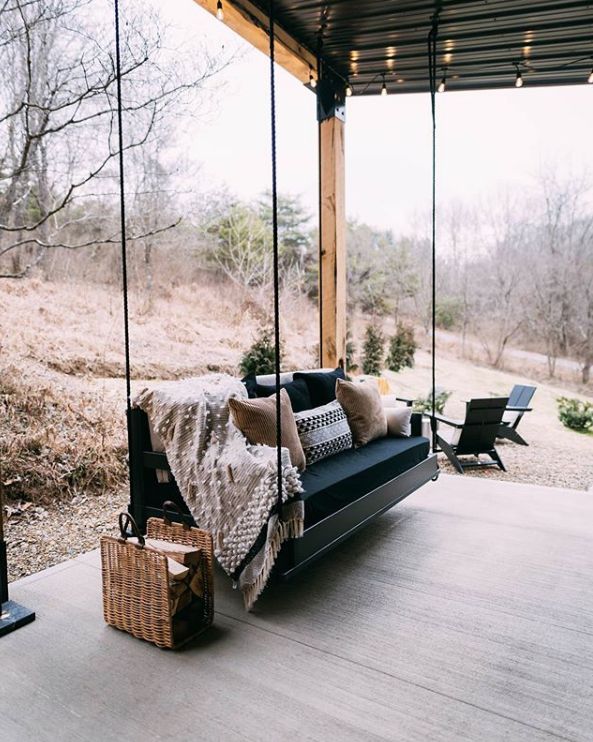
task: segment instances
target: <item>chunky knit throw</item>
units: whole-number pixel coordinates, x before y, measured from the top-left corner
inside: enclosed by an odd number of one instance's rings
[[[246,608],[250,610],[265,586],[281,545],[287,539],[302,536],[304,523],[304,505],[299,496],[302,489],[297,469],[291,465],[288,451],[283,448],[283,507],[281,520],[276,512],[277,494],[277,467],[276,450],[270,446],[250,445],[229,417],[228,399],[232,397],[247,398],[247,393],[242,383],[229,375],[213,375],[160,384],[152,389],[146,388],[137,395],[132,403],[146,412],[153,428],[162,441],[172,473],[196,524],[212,533],[217,560],[242,591]]]

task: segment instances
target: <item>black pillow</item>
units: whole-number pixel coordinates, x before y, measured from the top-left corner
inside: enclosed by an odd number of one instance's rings
[[[336,399],[336,393],[335,391],[337,379],[347,379],[343,369],[339,367],[331,372],[298,372],[294,374],[294,380],[304,380],[308,388],[313,408],[327,404]]]
[[[281,389],[285,389],[289,397],[293,412],[300,412],[308,410],[313,407],[307,384],[301,380],[296,380],[279,385]],[[272,395],[276,392],[276,384],[261,384],[257,382],[256,375],[252,373],[245,376],[242,380],[246,387],[249,398],[257,398],[268,397]]]

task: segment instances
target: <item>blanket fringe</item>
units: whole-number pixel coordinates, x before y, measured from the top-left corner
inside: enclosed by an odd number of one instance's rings
[[[250,611],[266,585],[282,544],[288,539],[301,537],[304,532],[304,518],[295,516],[288,520],[279,522],[277,525],[275,533],[268,545],[267,553],[261,571],[253,583],[243,587],[242,591],[246,610]]]

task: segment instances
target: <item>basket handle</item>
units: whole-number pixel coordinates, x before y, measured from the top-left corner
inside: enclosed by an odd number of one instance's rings
[[[129,512],[120,512],[119,517],[119,526],[122,540],[126,541],[131,535],[137,536],[139,545],[143,547],[145,544],[145,539],[141,533],[139,528],[136,522]],[[127,531],[129,526],[132,530],[132,535]]]
[[[185,522],[185,518],[179,506],[175,502],[168,500],[163,503],[162,507],[163,513],[163,520],[165,524],[169,526],[171,525],[171,521],[168,514],[169,509],[173,511],[180,516],[182,525],[185,529],[189,530],[189,525]]]

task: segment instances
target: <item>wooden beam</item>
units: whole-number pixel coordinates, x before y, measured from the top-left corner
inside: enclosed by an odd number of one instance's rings
[[[342,362],[345,366],[346,338],[346,238],[344,121],[336,116],[331,116],[320,123],[320,268],[320,359],[322,367],[336,366]]]
[[[267,15],[247,0],[242,0],[236,3],[231,0],[222,0],[224,16],[223,22],[245,40],[265,54],[269,56],[269,36],[268,32],[269,20]],[[300,44],[276,23],[276,34],[275,57],[277,63],[297,78],[302,83],[308,83],[311,69],[316,78],[317,72],[317,61],[314,54]],[[217,0],[193,0],[201,7],[216,17]]]

